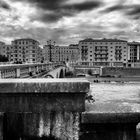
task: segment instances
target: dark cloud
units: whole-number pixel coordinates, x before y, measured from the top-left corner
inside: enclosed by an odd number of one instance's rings
[[[131,18],[136,19],[140,18],[140,5],[135,5],[137,4],[129,5],[117,4],[112,6],[105,8],[107,9],[102,10],[101,13],[107,13],[116,11],[120,11],[121,12],[125,15],[130,17]]]
[[[98,7],[102,4],[101,3],[100,1],[89,1],[85,2],[76,4],[66,5],[62,7],[67,10],[81,11],[90,10]]]
[[[38,21],[39,19],[45,22],[55,22],[62,18],[62,17],[69,16],[67,17],[72,16],[73,16],[78,13],[80,12],[89,10],[97,8],[100,6],[101,6],[102,3],[98,0],[87,1],[79,3],[75,3],[69,4],[65,2],[68,2],[68,0],[19,0],[23,2],[27,2],[31,4],[32,5],[36,6],[39,9],[37,10],[42,12],[38,12],[38,15],[36,16],[32,18],[35,20],[35,17],[37,17]],[[20,1],[18,0],[12,0],[15,1]],[[46,12],[47,10],[47,14]]]
[[[4,1],[1,0],[0,3],[0,9],[3,8],[1,9],[10,10],[11,9],[10,5]]]
[[[130,7],[129,8],[125,13],[127,15],[134,19],[139,19],[140,17],[140,5],[134,5]]]
[[[111,6],[101,11],[102,12],[109,13],[110,12],[123,10],[124,8],[124,6],[122,5],[115,5]]]

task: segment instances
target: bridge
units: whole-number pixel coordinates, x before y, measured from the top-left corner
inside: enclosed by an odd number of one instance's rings
[[[29,78],[42,77],[46,77],[57,78],[64,77],[67,70],[65,65],[61,63],[39,63],[37,64],[20,64],[4,65],[0,65],[0,78]]]
[[[86,110],[85,95],[89,92],[90,88],[90,83],[86,80],[71,78],[66,79],[61,77],[62,71],[65,72],[63,65],[51,64],[33,64],[31,65],[21,65],[21,67],[17,66],[2,68],[1,69],[1,77],[4,79],[0,79],[0,140],[38,140],[42,139],[51,140],[83,140],[87,139],[102,140],[136,140],[136,126],[140,121],[140,112],[118,112],[114,113],[108,112],[87,112]],[[29,76],[29,72],[35,73],[43,70],[47,71],[46,75],[47,74],[57,78],[51,79],[45,78],[32,78],[29,80],[25,75]],[[13,71],[15,78],[8,79],[12,74],[10,73],[11,69]],[[55,74],[58,72],[60,74]],[[58,71],[56,72],[56,68]]]

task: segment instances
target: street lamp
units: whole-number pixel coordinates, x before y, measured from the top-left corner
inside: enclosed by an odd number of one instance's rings
[[[52,51],[52,46],[55,46],[55,41],[50,40],[46,42],[48,43],[47,44],[49,47],[49,62],[52,62],[52,53],[51,49]]]

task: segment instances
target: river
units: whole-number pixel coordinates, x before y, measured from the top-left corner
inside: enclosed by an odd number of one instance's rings
[[[95,102],[91,104],[87,104],[86,109],[89,112],[110,112],[140,112],[140,83],[91,83],[90,86],[90,92],[95,100]]]
[[[90,94],[94,96],[93,97],[95,100],[96,101],[92,103],[86,102],[86,111],[89,112],[140,112],[140,83],[91,83],[90,86]],[[137,140],[140,140],[140,124],[138,125],[137,126]]]

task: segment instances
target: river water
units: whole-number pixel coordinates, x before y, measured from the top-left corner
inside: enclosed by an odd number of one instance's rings
[[[86,107],[86,111],[91,112],[134,112],[140,112],[140,83],[91,83],[90,86],[90,92],[95,100],[95,102],[93,103],[87,103]]]
[[[93,97],[95,100],[96,101],[92,103],[86,102],[86,111],[89,112],[140,112],[140,83],[91,83],[90,86],[90,94],[94,96]],[[140,122],[137,126],[137,140],[140,140]]]

